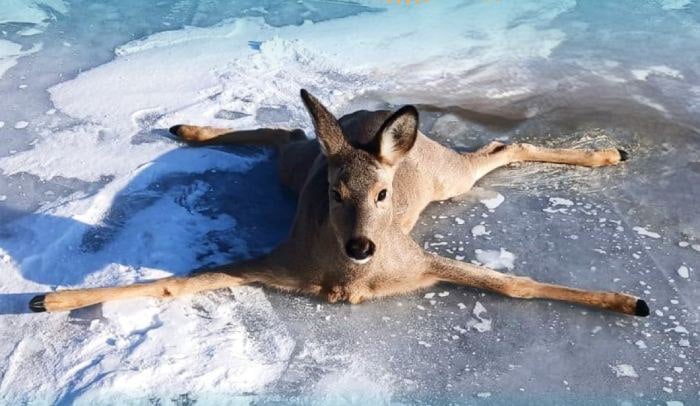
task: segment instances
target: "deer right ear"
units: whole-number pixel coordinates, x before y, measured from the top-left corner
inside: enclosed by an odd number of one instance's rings
[[[337,120],[321,103],[321,102],[304,89],[301,89],[301,97],[313,121],[316,134],[320,144],[322,152],[327,156],[335,155],[345,148],[349,145],[345,139],[340,126]]]
[[[372,141],[368,146],[369,151],[379,160],[390,165],[395,165],[414,147],[418,132],[418,121],[419,115],[417,109],[413,106],[409,105],[403,107],[389,117],[383,124]]]

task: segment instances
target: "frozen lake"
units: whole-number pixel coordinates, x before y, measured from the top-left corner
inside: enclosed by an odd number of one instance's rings
[[[346,1],[100,0],[0,0],[0,361],[0,403],[267,404],[445,404],[700,404],[700,379],[700,4],[699,0],[521,0],[434,1],[398,6],[381,0]],[[277,184],[272,151],[259,148],[191,148],[171,138],[165,129],[179,122],[237,128],[278,127],[301,128],[311,134],[311,124],[297,93],[307,87],[337,114],[411,104],[419,106],[422,132],[458,149],[473,150],[494,139],[550,146],[623,147],[632,157],[622,166],[594,169],[527,163],[495,171],[468,197],[429,206],[412,235],[428,250],[463,261],[490,261],[539,280],[585,288],[628,292],[646,299],[653,313],[647,318],[634,318],[548,301],[520,301],[447,284],[425,292],[357,305],[333,305],[250,286],[167,301],[144,299],[116,302],[67,313],[27,314],[26,303],[36,292],[73,287],[117,285],[188,272],[196,268],[254,257],[270,249],[285,236],[296,207],[293,196]]]

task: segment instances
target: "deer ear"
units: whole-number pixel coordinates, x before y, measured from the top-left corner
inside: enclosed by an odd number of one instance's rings
[[[417,137],[418,129],[418,110],[413,106],[409,105],[401,108],[387,119],[383,124],[369,146],[372,153],[382,162],[392,165],[397,164],[411,149],[414,145]]]
[[[307,110],[312,118],[316,134],[320,144],[322,152],[327,156],[331,156],[338,153],[349,145],[345,139],[337,119],[321,104],[322,103],[303,88],[300,93]]]

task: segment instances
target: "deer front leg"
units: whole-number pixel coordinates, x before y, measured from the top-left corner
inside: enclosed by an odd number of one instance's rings
[[[198,271],[189,276],[181,277],[171,277],[144,283],[115,287],[94,288],[58,291],[36,296],[29,303],[30,310],[37,312],[48,312],[67,311],[109,301],[138,297],[171,298],[199,292],[237,286],[245,284],[258,283],[282,289],[296,289],[301,290],[303,286],[300,281],[290,276],[286,269],[267,260],[253,260],[237,264],[223,266],[202,271]]]
[[[643,316],[649,316],[649,308],[645,301],[636,297],[624,293],[597,291],[589,291],[551,284],[538,282],[530,278],[502,273],[490,269],[437,256],[433,256],[428,261],[426,274],[440,281],[479,288],[499,293],[509,297],[527,299],[547,299],[575,303],[596,308],[609,310],[630,315]]]

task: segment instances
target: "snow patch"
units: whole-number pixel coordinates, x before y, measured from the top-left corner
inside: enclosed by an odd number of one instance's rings
[[[475,237],[486,235],[490,235],[490,231],[487,231],[485,225],[475,225],[471,230],[472,236]]]
[[[494,269],[504,269],[512,270],[514,266],[515,255],[503,248],[499,250],[486,250],[476,249],[475,251],[476,259],[486,267]]]
[[[633,227],[633,230],[639,235],[656,239],[661,238],[660,234],[648,230],[642,227],[641,227],[635,226],[637,227]]]
[[[467,328],[472,328],[476,330],[480,333],[488,332],[492,330],[492,320],[484,317],[483,314],[487,312],[486,308],[479,302],[477,301],[472,312],[472,313],[475,318],[471,319],[467,324]]]
[[[382,374],[375,370],[366,368],[358,363],[354,363],[340,371],[327,374],[315,385],[312,396],[307,400],[310,405],[370,405],[391,404],[393,393],[392,377],[386,374]],[[432,346],[428,343],[420,340],[419,344],[428,348]]]
[[[645,69],[639,69],[631,71],[633,75],[637,80],[644,81],[651,75],[664,76],[673,78],[678,79],[683,79],[683,75],[677,70],[663,65],[657,66],[652,66]]]
[[[14,126],[15,129],[24,129],[29,126],[29,122],[25,121],[18,121]]]
[[[659,0],[661,5],[661,8],[665,10],[678,10],[683,9],[690,4],[691,4],[692,0]]]
[[[619,364],[614,366],[610,366],[613,371],[617,377],[626,377],[637,378],[639,377],[633,366],[626,364]]]
[[[49,11],[64,14],[68,11],[66,4],[61,0],[3,0],[0,10],[0,24],[10,23],[22,26],[29,24],[34,25],[19,30],[18,34],[24,36],[35,35],[42,32],[52,17]],[[23,51],[21,45],[4,39],[0,39],[0,78],[2,78],[5,72],[17,64],[17,59],[39,51],[42,47],[42,43],[36,43],[29,49]],[[7,35],[6,31],[2,32]]]
[[[574,202],[568,199],[557,197],[551,197],[550,196],[549,201],[552,206],[556,206],[561,205],[569,207],[574,205]]]
[[[68,11],[66,3],[62,0],[3,0],[2,8],[0,6],[0,24],[7,23],[15,23],[32,24],[41,26],[46,24],[47,21],[51,19],[51,15],[46,10],[51,10],[65,15]]]
[[[568,199],[563,198],[559,197],[551,197],[547,200],[549,200],[550,207],[543,208],[543,211],[549,213],[561,213],[565,214],[568,213],[568,209],[573,206],[574,206],[574,202]],[[564,207],[557,207],[562,206]]]
[[[488,210],[493,210],[495,209],[503,203],[505,199],[503,195],[497,192],[492,192],[493,196],[492,197],[484,198],[480,199],[480,202],[486,206]]]

